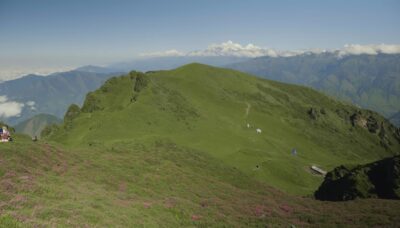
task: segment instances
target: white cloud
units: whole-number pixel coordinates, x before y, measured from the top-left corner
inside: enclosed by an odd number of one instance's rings
[[[252,44],[242,45],[229,40],[220,44],[211,44],[204,50],[191,51],[186,53],[178,51],[174,49],[163,52],[154,52],[141,54],[142,57],[157,57],[180,56],[230,56],[251,58],[264,56],[275,57],[288,57],[305,54],[319,54],[328,52],[337,54],[338,56],[368,54],[375,55],[380,53],[387,54],[400,54],[400,45],[388,45],[384,44],[374,45],[365,45],[355,44],[345,45],[343,48],[335,50],[328,50],[316,48],[300,50],[285,50],[281,51],[269,48],[263,48]]]
[[[240,45],[242,44],[235,43],[229,40],[229,41],[221,43],[222,44],[213,44],[211,45],[206,49],[205,50],[189,52],[187,55],[190,56],[227,56],[246,57],[250,57],[250,58],[262,56],[267,55],[276,55],[275,51],[270,49],[264,49],[253,44],[248,44],[244,46]]]
[[[286,51],[279,51],[274,49],[268,48],[263,48],[250,43],[246,45],[242,45],[234,42],[230,40],[219,44],[212,44],[208,46],[205,50],[192,51],[185,53],[175,50],[175,49],[163,52],[154,52],[141,54],[140,56],[145,57],[156,57],[179,56],[220,56],[243,57],[252,58],[264,56],[275,57],[288,57],[298,55],[306,52],[319,53],[322,51],[319,49],[306,50]]]
[[[177,51],[178,50],[173,49],[171,50],[163,51],[159,52],[155,52],[145,53],[140,54],[141,57],[172,57],[181,56],[185,56],[185,53]]]
[[[7,96],[0,96],[0,103],[3,103],[7,101]]]
[[[20,116],[22,110],[25,105],[23,103],[19,103],[14,101],[8,101],[8,100],[7,96],[0,96],[0,118],[7,118],[17,116],[17,117]]]
[[[35,104],[35,102],[33,101],[30,101],[26,102],[26,105],[30,106],[34,106]]]
[[[28,68],[20,67],[14,67],[0,66],[0,83],[3,81],[11,80],[16,79],[29,74],[33,74],[45,76],[54,73],[58,72],[62,72],[74,69],[73,67],[69,67],[61,68],[62,67],[56,68],[44,68],[26,67]]]
[[[35,103],[34,101],[29,101],[25,103],[32,111],[35,110],[36,110]]]
[[[400,52],[400,45],[389,45],[381,44],[376,46],[380,53],[389,54],[399,54]]]
[[[279,56],[275,50],[262,48],[250,43],[244,46],[229,40],[220,44],[212,44],[208,46],[205,50],[192,51],[186,53],[178,51],[174,49],[166,51],[160,52],[155,52],[143,53],[139,55],[142,57],[160,57],[181,56],[228,56],[245,57],[254,58],[252,57],[266,56],[266,55],[275,57]]]
[[[383,54],[399,54],[400,52],[400,45],[390,45],[382,44],[376,45],[370,44],[370,45],[350,44],[346,44],[343,49],[339,50],[338,54],[340,55],[338,56],[351,55],[358,55],[365,54],[374,55],[382,53]]]

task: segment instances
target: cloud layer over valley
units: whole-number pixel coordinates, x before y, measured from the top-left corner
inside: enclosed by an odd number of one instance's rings
[[[205,48],[207,49],[187,52],[183,52],[173,49],[165,51],[161,51],[145,53],[140,54],[141,57],[158,57],[201,56],[229,56],[253,58],[262,56],[277,57],[289,57],[309,53],[317,54],[327,52],[336,54],[340,57],[348,55],[356,55],[367,54],[371,55],[382,54],[400,54],[400,45],[374,44],[365,45],[355,44],[346,44],[343,48],[330,50],[315,48],[317,49],[293,50],[283,51],[270,48],[263,48],[250,43],[246,45],[241,45],[230,40],[219,44],[212,44]]]
[[[7,98],[9,97],[2,95],[4,96],[0,96],[0,119],[4,119],[12,117],[17,117],[21,115],[21,111],[22,112],[24,107],[28,107],[32,110],[35,110],[35,102],[33,101],[29,101],[24,104],[16,101],[12,101]]]

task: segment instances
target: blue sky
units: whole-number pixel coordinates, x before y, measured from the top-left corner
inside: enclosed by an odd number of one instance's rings
[[[286,50],[310,48],[339,48],[346,44],[400,44],[400,1],[385,0],[377,1],[362,1],[340,0],[332,1],[312,0],[296,1],[283,0],[279,1],[245,0],[241,1],[205,0],[132,1],[114,0],[70,0],[66,1],[56,0],[0,0],[0,71],[5,72],[7,66],[20,67],[25,66],[58,67],[89,64],[104,64],[133,58],[141,53],[174,49],[186,51],[203,49],[213,43],[220,43],[229,40],[243,44],[252,43],[258,46]]]

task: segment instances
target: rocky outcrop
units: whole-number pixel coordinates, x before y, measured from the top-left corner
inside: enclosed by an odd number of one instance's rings
[[[358,126],[363,128],[367,128],[367,119],[364,117],[363,116],[361,112],[357,112],[353,114],[350,117],[351,122],[353,126],[353,127]]]
[[[367,121],[366,126],[368,130],[372,133],[376,133],[378,132],[380,128],[378,122],[373,116],[369,116],[367,119]]]
[[[311,119],[316,120],[318,118],[319,114],[320,113],[316,110],[318,109],[312,108],[311,107],[308,111],[308,115],[309,115]]]
[[[370,115],[366,115],[364,114],[360,111],[354,113],[350,116],[350,120],[353,127],[357,127],[355,126],[361,127],[368,130],[368,131],[372,133],[376,133],[379,132],[380,126],[377,119],[374,116]]]
[[[349,116],[350,121],[353,127],[359,127],[364,129],[373,134],[377,135],[381,146],[385,148],[386,150],[394,152],[394,154],[400,152],[397,144],[400,143],[400,128],[398,128],[383,118],[381,118],[375,113],[371,111],[366,110],[360,111],[362,110],[358,110]]]
[[[319,115],[326,115],[326,110],[323,108],[322,108],[318,110],[317,108],[311,107],[307,112],[307,113],[311,119],[316,120],[321,116]]]
[[[341,201],[350,200],[358,198],[375,198],[396,199],[400,199],[400,155],[399,155],[365,165],[353,168],[349,168],[344,166],[340,166],[329,172],[327,174],[324,181],[314,195],[318,200]]]

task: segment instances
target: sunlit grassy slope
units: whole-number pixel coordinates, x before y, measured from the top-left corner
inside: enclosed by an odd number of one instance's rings
[[[109,147],[67,147],[51,142],[32,142],[29,137],[16,136],[14,143],[0,144],[0,227],[231,227],[289,227],[293,225],[300,227],[312,226],[319,227],[336,227],[351,226],[368,227],[379,226],[394,227],[400,223],[398,212],[400,208],[400,201],[395,201],[372,199],[338,203],[317,201],[310,198],[294,196],[281,192],[251,178],[242,172],[201,151],[178,145],[168,140],[157,140],[152,143],[141,143],[130,140],[118,142]]]
[[[366,163],[399,152],[400,145],[393,133],[396,129],[378,115],[340,102],[308,88],[260,79],[240,72],[197,64],[190,64],[171,71],[148,72],[144,74],[133,72],[128,75],[110,79],[98,90],[88,95],[81,111],[77,109],[68,114],[64,124],[59,130],[51,133],[50,139],[71,147],[112,148],[128,142],[149,145],[159,140],[166,140],[180,146],[198,151],[214,158],[225,165],[236,169],[248,176],[289,193],[298,194],[311,194],[322,181],[322,177],[312,175],[309,171],[309,166],[316,165],[328,170],[341,164],[357,163]],[[359,111],[373,117],[384,126],[389,143],[385,150],[378,133],[372,133],[361,127],[353,127],[350,121],[350,116]],[[308,113],[311,108],[317,110],[314,118]],[[297,148],[297,156],[290,154],[293,148]],[[261,134],[256,133],[257,128],[262,130]]]

